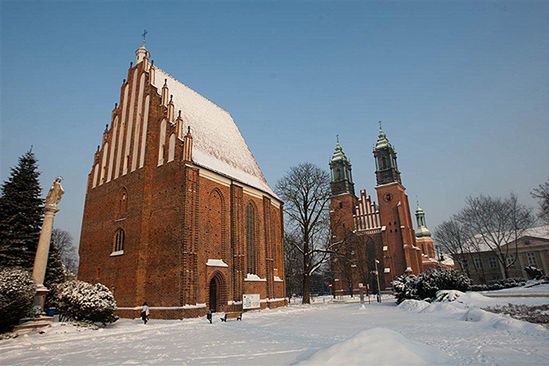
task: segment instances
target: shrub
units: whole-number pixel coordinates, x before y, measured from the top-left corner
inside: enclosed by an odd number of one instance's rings
[[[394,279],[392,283],[393,287],[393,293],[397,300],[397,303],[400,303],[406,299],[410,299],[421,300],[417,295],[416,285],[417,277],[413,275],[408,275],[404,274]]]
[[[471,280],[466,276],[460,272],[451,270],[439,269],[429,269],[418,276],[417,287],[417,296],[421,299],[434,299],[438,290],[456,290],[464,292],[470,288],[471,284]]]
[[[86,282],[75,280],[71,280],[57,286],[55,304],[63,317],[68,319],[93,323],[100,322],[104,324],[113,322],[117,320],[113,313],[116,307],[116,303],[114,297],[109,289],[100,283],[93,285]]]
[[[487,284],[480,284],[471,286],[471,291],[490,291],[523,286],[526,284],[526,280],[519,278],[509,278],[505,279],[501,279],[489,281]]]
[[[403,275],[396,278],[393,282],[393,291],[398,303],[406,299],[426,300],[430,300],[436,297],[437,290],[456,290],[464,292],[470,288],[471,282],[469,278],[460,272],[456,271],[441,269],[429,269],[416,277]]]
[[[0,272],[0,331],[10,330],[23,317],[31,315],[34,300],[35,288],[31,275],[27,271],[20,269],[2,269]]]
[[[542,279],[544,275],[543,271],[534,266],[528,266],[524,268],[524,269],[527,274],[529,279],[532,280],[537,280]]]

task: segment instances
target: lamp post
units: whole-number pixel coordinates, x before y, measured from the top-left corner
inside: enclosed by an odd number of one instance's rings
[[[375,260],[375,269],[377,285],[377,302],[381,303],[380,287],[379,274],[377,265],[380,263],[376,258]]]

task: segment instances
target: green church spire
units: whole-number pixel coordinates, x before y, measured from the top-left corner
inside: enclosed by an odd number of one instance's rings
[[[396,182],[401,183],[400,173],[398,169],[396,151],[389,141],[381,125],[381,121],[379,121],[379,130],[377,142],[373,150],[376,164],[376,175],[377,185],[382,185]]]
[[[332,156],[331,161],[332,162],[340,160],[348,161],[350,163],[344,152],[342,147],[339,142],[339,135],[336,135],[336,144],[334,152]]]
[[[329,163],[331,174],[331,182],[332,194],[335,195],[346,193],[350,193],[354,195],[354,185],[352,177],[351,161],[347,158],[339,141],[339,137],[337,134],[336,139],[336,144],[334,152]]]
[[[431,237],[431,234],[426,224],[425,215],[425,213],[423,209],[419,206],[419,202],[417,202],[417,206],[415,214],[416,214],[417,227],[417,231],[415,229],[416,237]]]
[[[388,140],[384,131],[382,128],[381,121],[379,121],[379,129],[378,138],[374,150],[384,148],[390,146],[389,140]]]

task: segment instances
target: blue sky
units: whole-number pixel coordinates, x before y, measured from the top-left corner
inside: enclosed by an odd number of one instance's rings
[[[0,1],[1,24],[0,179],[5,180],[18,157],[33,144],[42,172],[42,185],[45,192],[57,174],[63,176],[66,193],[55,226],[69,230],[78,242],[87,179],[93,155],[111,111],[144,28],[149,31],[147,45],[156,64],[230,112],[272,186],[289,167],[308,160],[326,168],[334,147],[336,133],[352,163],[356,186],[374,194],[375,169],[371,150],[377,136],[377,121],[381,119],[389,138],[397,150],[403,182],[412,202],[419,198],[432,228],[462,207],[465,196],[485,193],[504,196],[514,191],[525,204],[536,206],[528,193],[549,176],[549,1],[369,2],[60,2]]]

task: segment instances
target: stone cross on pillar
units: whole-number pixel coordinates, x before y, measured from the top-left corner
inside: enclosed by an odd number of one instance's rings
[[[46,198],[44,210],[44,217],[35,258],[32,276],[36,287],[35,304],[41,314],[43,313],[44,308],[45,296],[49,290],[44,285],[44,281],[46,270],[52,231],[53,227],[54,216],[59,210],[57,207],[64,193],[63,187],[61,185],[62,177],[57,177],[54,181],[50,189]]]

